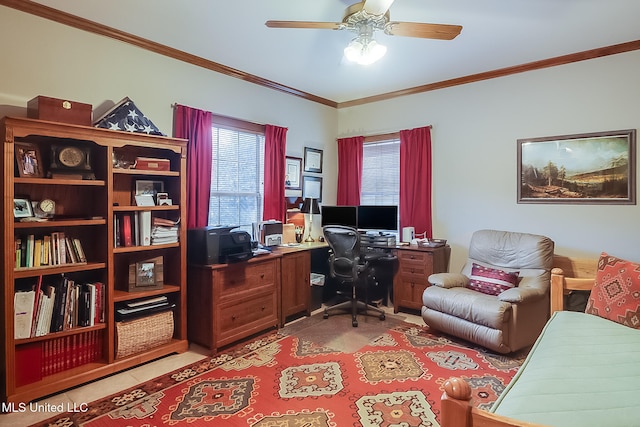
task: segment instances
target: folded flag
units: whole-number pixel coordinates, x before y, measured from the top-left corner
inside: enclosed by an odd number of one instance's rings
[[[94,122],[94,127],[116,130],[166,136],[153,124],[153,122],[144,115],[128,97],[127,96],[101,117]]]

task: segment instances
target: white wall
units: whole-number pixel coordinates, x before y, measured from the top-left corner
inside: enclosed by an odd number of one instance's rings
[[[640,262],[640,253],[637,248],[640,240],[640,208],[636,205],[564,205],[517,204],[517,139],[638,128],[640,124],[638,111],[640,51],[623,54],[546,69],[339,110],[339,137],[392,132],[431,124],[434,161],[433,207],[434,237],[447,239],[452,246],[451,271],[459,271],[466,257],[469,238],[476,229],[488,228],[544,234],[555,241],[557,254],[597,258],[601,251]]]
[[[337,127],[337,111],[333,108],[282,93],[178,61],[114,40],[82,31],[0,6],[0,39],[4,40],[2,52],[4,60],[0,72],[0,116],[26,116],[27,101],[38,95],[62,98],[93,105],[94,117],[98,117],[125,96],[130,97],[164,134],[173,135],[173,104],[177,103],[257,123],[287,127],[287,155],[302,157],[305,146],[323,149],[331,159],[335,156],[335,134]],[[323,189],[336,187],[336,168],[331,164],[325,168]]]

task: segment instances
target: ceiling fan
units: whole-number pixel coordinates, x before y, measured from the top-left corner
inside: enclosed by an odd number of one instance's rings
[[[345,56],[349,59],[362,64],[369,64],[381,58],[386,52],[386,47],[373,40],[373,35],[376,30],[382,31],[388,35],[447,40],[451,40],[461,33],[462,27],[458,25],[406,22],[390,21],[389,9],[394,0],[364,0],[348,7],[342,22],[283,21],[269,20],[264,24],[270,28],[302,28],[319,29],[348,30],[356,33],[357,37],[353,39],[345,49]]]

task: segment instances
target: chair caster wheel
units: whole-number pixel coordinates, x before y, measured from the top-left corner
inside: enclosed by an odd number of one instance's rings
[[[352,322],[352,326],[355,327],[359,326],[358,325],[358,321],[357,320],[353,320]]]
[[[328,313],[324,313],[323,316],[324,319],[328,319],[329,315]]]
[[[381,314],[379,317],[380,320],[383,321],[384,321],[386,317],[385,314]]]

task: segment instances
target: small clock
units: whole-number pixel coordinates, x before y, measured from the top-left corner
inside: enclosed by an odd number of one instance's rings
[[[77,147],[69,146],[61,149],[58,153],[58,159],[63,166],[71,168],[76,168],[82,165],[85,161],[85,155],[83,151]]]
[[[91,151],[89,147],[84,145],[58,144],[51,144],[51,161],[49,169],[49,176],[58,178],[96,179],[92,169],[90,159],[91,155]]]
[[[34,215],[39,218],[52,218],[55,213],[55,207],[56,205],[54,200],[48,199],[43,199],[37,202],[33,202],[34,206]]]

